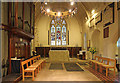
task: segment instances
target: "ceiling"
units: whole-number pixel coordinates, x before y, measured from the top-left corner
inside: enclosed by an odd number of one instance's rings
[[[91,13],[92,10],[95,10],[95,13],[100,12],[102,9],[103,11],[103,7],[104,8],[111,2],[77,2],[77,7],[78,5],[77,9],[78,7],[77,13],[75,15],[77,18],[79,22],[80,20],[80,22],[84,20],[86,16],[87,17],[89,17],[87,18],[91,17],[92,14]],[[44,14],[41,14],[41,8],[40,10],[41,4],[41,2],[36,2],[35,5],[35,18],[36,20],[42,16]],[[59,2],[56,2],[56,6],[57,5],[60,3],[61,5],[59,6],[62,6],[62,4]],[[64,6],[65,1],[63,4]],[[66,7],[65,5],[64,7]],[[68,5],[67,7],[69,7]]]
[[[62,12],[67,11],[69,11],[67,10],[72,9],[76,7],[75,3],[72,7],[70,4],[70,2],[58,2],[60,3],[56,2],[49,2],[51,3],[47,3],[47,5],[45,5],[46,10],[47,8],[51,8],[49,9],[55,12],[64,11]]]

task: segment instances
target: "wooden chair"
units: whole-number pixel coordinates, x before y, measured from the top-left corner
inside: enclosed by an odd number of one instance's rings
[[[24,77],[32,77],[33,82],[34,80],[34,74],[36,77],[36,68],[34,68],[28,67],[28,62],[32,63],[31,62],[31,60],[29,59],[27,60],[26,60],[22,62],[21,61],[22,70],[22,74],[23,80],[24,82]],[[25,73],[31,73],[33,75],[28,75],[30,74],[26,75]],[[25,64],[27,68],[26,69],[24,68]]]
[[[40,64],[36,63],[39,62],[37,60],[37,56],[33,57],[35,58],[31,58],[31,65],[28,67],[32,68],[36,68],[38,73],[39,73],[40,67],[41,69]],[[33,60],[33,65],[32,63]],[[35,62],[35,60],[36,60],[36,61]]]

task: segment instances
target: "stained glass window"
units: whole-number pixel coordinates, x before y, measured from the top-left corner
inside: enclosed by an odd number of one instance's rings
[[[51,24],[55,24],[53,19],[51,23]]]
[[[120,37],[117,42],[117,47],[120,47]]]
[[[51,30],[50,28],[51,32],[50,35],[51,33],[50,37],[51,41],[50,39],[51,42],[51,45],[58,45],[56,46],[61,45],[67,45],[67,41],[68,41],[67,37],[66,33],[67,35],[66,21],[64,19],[59,18],[55,19],[52,19],[51,24]]]
[[[56,28],[56,45],[61,45],[61,28],[59,24],[58,24]]]
[[[62,45],[66,45],[66,29],[65,25],[63,25],[62,30]]]
[[[52,25],[51,30],[51,45],[55,45],[55,29],[54,25]]]
[[[63,20],[62,24],[66,24],[65,20]]]

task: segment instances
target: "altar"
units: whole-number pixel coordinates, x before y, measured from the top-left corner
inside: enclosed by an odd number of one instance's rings
[[[69,61],[69,51],[67,50],[50,50],[49,53],[49,59],[51,62],[55,61],[53,62],[60,61],[62,62]]]

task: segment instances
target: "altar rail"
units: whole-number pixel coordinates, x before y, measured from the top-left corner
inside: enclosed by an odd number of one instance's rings
[[[55,48],[58,50],[59,49],[64,49],[67,48],[65,49],[69,50],[69,56],[72,57],[77,57],[77,54],[80,53],[78,52],[82,50],[82,47],[40,47],[36,47],[36,52],[40,55],[42,56],[40,57],[49,57],[49,50],[52,48],[56,49]],[[84,56],[85,56],[85,55],[84,54]]]

